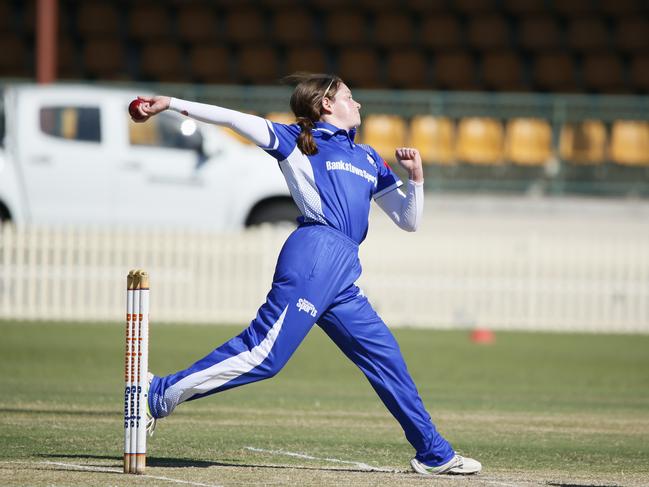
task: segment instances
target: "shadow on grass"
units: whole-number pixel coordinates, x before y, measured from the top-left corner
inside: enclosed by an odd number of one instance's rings
[[[116,416],[122,413],[112,410],[68,410],[51,408],[53,409],[40,409],[18,408],[0,408],[0,414],[24,414],[43,415],[50,414],[74,416]]]
[[[239,465],[216,462],[175,458],[163,458],[147,456],[146,462],[148,466],[152,467],[175,468],[193,467],[204,468],[215,466],[237,466]],[[42,458],[55,459],[95,460],[111,460],[115,462],[121,467],[123,459],[121,456],[100,455],[80,454],[41,454],[37,456]]]
[[[192,467],[197,468],[220,467],[253,468],[286,469],[338,472],[387,473],[410,473],[405,471],[401,472],[390,472],[349,468],[323,467],[296,465],[248,464],[197,460],[193,460],[180,458],[152,457],[147,456],[146,462],[148,467],[171,468],[183,468]],[[122,456],[78,454],[40,454],[38,457],[52,459],[99,460],[111,460],[115,462],[117,467],[122,467]],[[586,486],[570,486],[566,485],[560,487],[588,487]],[[97,467],[107,467],[104,463]],[[597,486],[600,487],[617,487],[615,486]],[[558,486],[561,484],[549,484]]]

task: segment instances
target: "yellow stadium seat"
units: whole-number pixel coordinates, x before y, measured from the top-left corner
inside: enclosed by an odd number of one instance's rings
[[[287,125],[296,123],[295,117],[292,113],[286,112],[271,112],[266,114],[265,118],[276,123],[287,124]]]
[[[418,149],[424,163],[452,164],[455,162],[454,145],[454,126],[451,119],[444,117],[435,117],[428,115],[414,117],[410,124],[410,133],[408,145]]]
[[[606,156],[605,152],[606,144],[606,129],[603,122],[596,120],[588,120],[578,123],[569,123],[564,125],[561,130],[559,146],[559,152],[561,159],[580,164],[599,164],[603,162]]]
[[[502,125],[497,119],[473,117],[463,119],[459,122],[456,148],[456,152],[458,159],[472,164],[489,165],[498,165],[503,163],[504,132]]]
[[[239,134],[233,130],[229,128],[223,127],[218,127],[218,130],[222,130],[225,134],[241,143],[247,145],[253,145],[255,144],[248,139]]]
[[[543,165],[552,157],[552,130],[550,124],[545,120],[529,118],[516,118],[509,121],[506,128],[506,159],[517,165],[532,166]]]
[[[401,117],[394,115],[368,115],[365,118],[361,127],[362,131],[362,142],[371,146],[387,161],[394,161],[394,153],[396,148],[405,146],[406,138],[406,123]]]
[[[638,166],[649,165],[649,122],[643,121],[637,121],[617,120],[612,127],[610,153],[611,159],[615,162],[623,165],[634,166]]]

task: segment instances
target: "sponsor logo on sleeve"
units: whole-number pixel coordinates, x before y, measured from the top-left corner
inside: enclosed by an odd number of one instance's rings
[[[312,303],[307,300],[303,298],[300,298],[296,304],[298,310],[309,314],[313,317],[316,317],[317,313],[317,311],[315,307]]]

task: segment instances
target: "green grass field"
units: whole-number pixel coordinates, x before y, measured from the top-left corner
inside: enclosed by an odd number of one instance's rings
[[[458,451],[479,459],[485,468],[477,478],[424,478],[408,472],[413,451],[362,375],[316,327],[283,371],[275,378],[180,406],[172,416],[160,422],[154,437],[149,440],[147,476],[137,477],[120,474],[122,460],[123,332],[122,324],[21,324],[1,322],[0,331],[0,485],[170,485],[238,486],[243,485],[486,485],[623,486],[649,485],[649,336],[500,333],[492,346],[472,344],[464,331],[395,330],[396,335],[421,394],[438,427]],[[155,326],[151,330],[150,368],[157,373],[169,373],[186,366],[241,329],[229,326]],[[365,471],[361,464],[393,472]]]

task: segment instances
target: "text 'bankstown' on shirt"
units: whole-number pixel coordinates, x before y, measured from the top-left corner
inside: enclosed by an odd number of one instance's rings
[[[399,187],[402,182],[371,146],[354,143],[355,130],[345,131],[325,122],[317,122],[312,132],[318,148],[318,153],[311,156],[304,155],[296,145],[301,129],[298,124],[286,125],[267,121],[271,137],[269,147],[262,148],[279,161],[279,165],[288,184],[289,190],[302,215],[300,221],[321,223],[339,230],[356,242],[361,243],[366,236],[371,198],[376,198]]]

